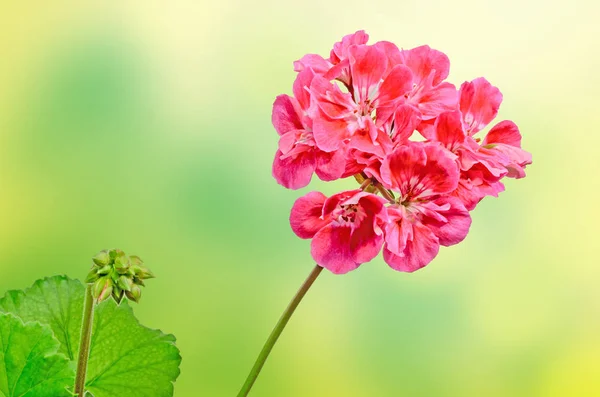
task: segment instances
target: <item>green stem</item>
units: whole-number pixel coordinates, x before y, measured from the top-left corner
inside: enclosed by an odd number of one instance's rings
[[[323,269],[320,265],[316,265],[285,310],[266,342],[238,395],[238,397],[244,397],[248,395],[274,345],[297,307],[307,292]]]
[[[85,299],[85,306],[83,316],[83,321],[82,325],[80,343],[74,392],[75,396],[84,397],[87,367],[89,356],[91,338],[94,312],[94,299],[92,295],[92,283],[87,285]]]

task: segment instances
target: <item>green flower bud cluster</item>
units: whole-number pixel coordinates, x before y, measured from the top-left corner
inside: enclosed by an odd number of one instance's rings
[[[99,303],[111,297],[119,304],[125,297],[130,300],[138,302],[141,296],[141,286],[144,286],[144,279],[154,278],[153,273],[149,269],[145,267],[142,260],[137,256],[127,256],[122,250],[116,249],[100,251],[93,259],[94,264],[86,279],[86,283],[93,284],[92,293],[94,298]]]

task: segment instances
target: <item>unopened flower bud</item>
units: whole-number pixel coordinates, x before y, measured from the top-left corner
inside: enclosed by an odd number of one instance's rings
[[[101,268],[97,271],[99,275],[105,275],[109,274],[112,270],[113,268],[111,265],[107,265]]]
[[[101,251],[95,256],[92,259],[96,266],[101,267],[108,265],[109,265],[110,261],[110,256],[108,251],[106,250],[102,250],[104,251]]]
[[[131,300],[136,301],[134,302],[139,302],[139,301],[141,297],[141,289],[138,285],[135,284],[131,286],[131,291],[125,291],[126,296]]]
[[[94,283],[92,293],[94,298],[97,300],[100,295],[104,289],[106,285],[110,280],[109,280],[105,278],[100,278]]]
[[[99,303],[107,299],[112,295],[113,289],[112,283],[108,282],[107,282],[97,299]]]
[[[126,291],[130,291],[133,284],[133,281],[129,278],[124,275],[121,275],[117,281],[117,286],[121,289]]]
[[[85,280],[86,285],[87,284],[90,284],[96,282],[99,278],[100,277],[96,269],[97,268],[93,268],[88,274]]]
[[[143,262],[140,257],[135,255],[131,255],[129,258],[130,260],[130,264],[133,266],[143,266]]]
[[[123,274],[127,272],[130,266],[129,259],[124,253],[123,254],[116,257],[114,263],[114,267],[117,272],[121,274]]]
[[[145,267],[139,266],[136,270],[136,277],[143,280],[144,279],[156,278],[155,277],[155,276],[149,269]]]

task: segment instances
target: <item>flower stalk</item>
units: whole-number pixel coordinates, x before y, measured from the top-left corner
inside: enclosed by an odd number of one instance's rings
[[[270,335],[263,347],[243,386],[238,394],[238,397],[243,397],[247,396],[254,384],[270,353],[282,332],[286,326],[295,310],[303,298],[323,269],[320,265],[316,265],[289,304],[283,313]]]
[[[92,295],[92,284],[88,284],[86,288],[82,328],[81,334],[76,376],[74,392],[75,396],[84,397],[85,389],[86,375],[89,356],[93,322],[95,301]]]

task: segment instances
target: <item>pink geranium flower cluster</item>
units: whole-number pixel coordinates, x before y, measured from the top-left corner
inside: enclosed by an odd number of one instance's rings
[[[272,122],[280,137],[273,165],[273,176],[284,188],[297,189],[308,185],[314,172],[324,182],[354,175],[361,184],[359,189],[341,192],[330,197],[314,191],[298,199],[292,209],[290,219],[292,229],[301,238],[312,239],[311,253],[317,263],[337,274],[345,273],[376,257],[383,248],[383,259],[395,270],[410,272],[426,266],[438,253],[439,247],[457,244],[466,237],[471,223],[470,211],[486,196],[496,196],[505,189],[501,181],[503,177],[520,178],[525,176],[524,167],[531,163],[531,155],[522,149],[520,132],[513,121],[502,121],[490,129],[483,139],[475,136],[496,117],[502,98],[500,91],[483,78],[463,83],[459,89],[445,80],[449,73],[449,58],[441,52],[425,46],[400,51],[393,43],[382,41],[368,46],[368,34],[359,30],[336,43],[327,59],[311,53],[294,63],[297,76],[293,86],[293,96],[281,95],[274,101]],[[413,139],[416,130],[420,139]]]

